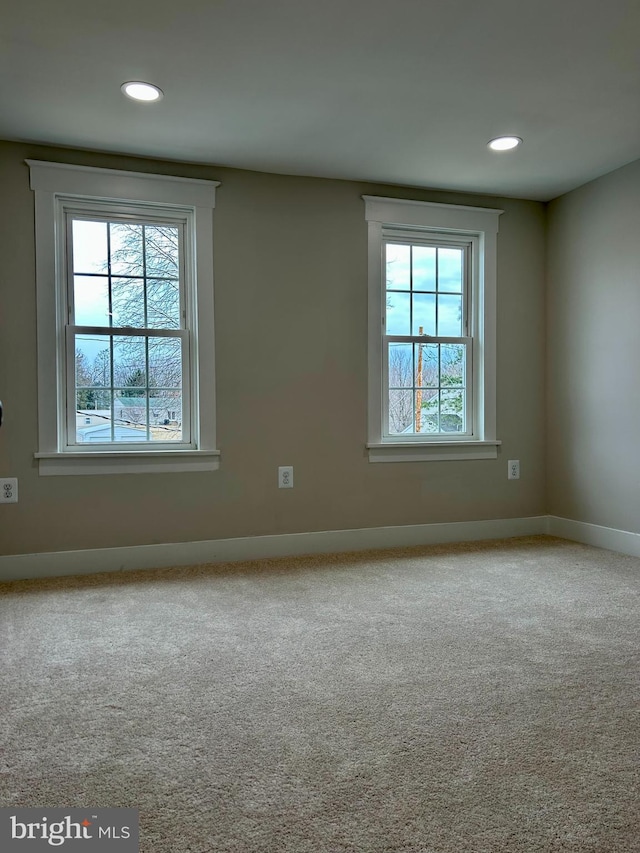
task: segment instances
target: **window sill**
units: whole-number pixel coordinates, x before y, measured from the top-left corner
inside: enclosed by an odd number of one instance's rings
[[[157,451],[142,451],[71,452],[35,453],[35,457],[38,461],[40,476],[113,474],[164,473],[204,471],[211,471],[219,469],[220,451],[215,450]]]
[[[497,450],[502,441],[496,440],[449,441],[443,440],[425,443],[403,442],[371,443],[367,445],[370,462],[410,462],[466,460],[493,459],[497,458]]]

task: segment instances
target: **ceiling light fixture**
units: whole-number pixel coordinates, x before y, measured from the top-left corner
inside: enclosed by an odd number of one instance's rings
[[[140,102],[150,102],[159,101],[163,96],[163,92],[155,85],[139,81],[130,81],[121,85],[121,90],[127,97]]]
[[[522,143],[522,139],[520,137],[512,136],[502,136],[493,139],[488,143],[488,147],[492,150],[497,151],[502,151],[514,149]]]

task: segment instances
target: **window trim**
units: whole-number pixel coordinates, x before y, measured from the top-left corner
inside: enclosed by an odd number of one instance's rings
[[[38,364],[38,449],[35,454],[41,475],[156,472],[214,470],[219,467],[220,452],[216,449],[215,406],[213,266],[213,211],[215,207],[215,191],[220,182],[30,160],[25,160],[30,170],[30,184],[35,196],[36,277]],[[197,390],[197,401],[191,400],[193,446],[181,448],[100,448],[94,452],[63,447],[67,410],[63,374],[66,343],[64,339],[66,299],[60,296],[67,286],[64,254],[60,249],[65,227],[63,217],[65,207],[84,202],[109,205],[125,204],[127,211],[146,208],[151,216],[160,209],[175,209],[178,216],[193,217],[193,228],[186,231],[186,239],[192,240],[191,250],[194,266],[193,298],[188,300],[193,341],[191,367],[193,388]]]
[[[390,462],[496,458],[500,441],[496,436],[496,322],[497,238],[500,209],[471,207],[364,195],[365,217],[368,224],[368,356],[369,370],[368,393],[368,439],[366,444],[370,462]],[[443,439],[442,435],[401,437],[384,436],[384,356],[383,351],[385,294],[383,268],[383,243],[387,235],[403,232],[406,238],[440,234],[477,239],[478,251],[472,252],[471,293],[472,322],[467,335],[473,338],[472,435]]]

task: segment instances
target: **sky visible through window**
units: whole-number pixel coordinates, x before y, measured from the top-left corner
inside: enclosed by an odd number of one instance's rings
[[[455,247],[442,247],[388,243],[386,249],[387,313],[386,333],[390,335],[419,335],[421,327],[424,334],[457,337],[464,334],[462,326],[463,315],[462,272],[463,249]]]

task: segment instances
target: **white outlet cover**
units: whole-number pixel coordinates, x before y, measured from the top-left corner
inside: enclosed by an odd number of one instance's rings
[[[293,488],[293,466],[280,466],[278,469],[278,488]]]
[[[0,503],[18,503],[18,482],[17,478],[4,478],[0,480]]]

